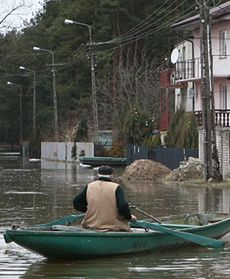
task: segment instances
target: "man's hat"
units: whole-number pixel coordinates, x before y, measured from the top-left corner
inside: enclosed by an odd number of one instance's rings
[[[113,173],[113,168],[109,166],[103,165],[105,166],[100,166],[98,169],[98,174],[104,176],[102,175],[107,175],[105,176],[110,175]]]

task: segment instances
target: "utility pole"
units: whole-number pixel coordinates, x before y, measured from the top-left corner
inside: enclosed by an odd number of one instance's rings
[[[213,178],[218,181],[222,181],[223,177],[220,171],[220,165],[217,147],[216,140],[216,134],[215,115],[215,107],[214,88],[213,68],[213,60],[212,49],[211,30],[211,21],[209,11],[208,9],[208,25],[209,47],[210,67],[210,84],[211,104],[211,121],[212,141],[212,162],[213,174]]]
[[[208,43],[207,31],[208,21],[208,17],[206,4],[206,0],[202,0],[200,7],[200,29],[201,39],[200,43],[201,55],[201,78],[202,112],[203,110],[202,117],[202,121],[204,132],[204,146],[203,144],[204,152],[204,177],[207,181],[212,175],[212,160],[211,156],[212,152],[211,147],[211,122],[210,99],[210,94],[209,71],[209,66]]]
[[[91,74],[91,82],[92,92],[93,114],[94,128],[94,132],[97,139],[98,125],[98,111],[97,104],[96,87],[95,70],[95,59],[93,51],[93,45],[92,38],[91,27],[89,32],[90,36],[89,47],[90,56]]]
[[[206,0],[201,0],[200,11],[200,28],[201,40],[200,44],[201,54],[201,78],[202,111],[202,121],[204,132],[204,146],[203,144],[204,152],[204,177],[206,181],[212,178],[219,180],[223,180],[219,169],[219,162],[217,149],[216,144],[215,117],[214,91],[213,82],[213,62],[211,42],[211,28],[210,23],[209,8],[207,5]]]
[[[53,94],[53,99],[54,117],[54,131],[55,141],[57,142],[59,138],[58,123],[58,116],[57,105],[57,101],[56,84],[56,71],[54,61],[54,52],[52,51],[50,51],[52,59],[52,76]]]
[[[27,71],[33,73],[33,131],[35,135],[36,132],[36,72],[34,70],[27,68],[23,66],[18,67],[22,70],[26,70]]]
[[[22,107],[22,86],[18,84],[14,83],[8,81],[7,84],[8,85],[14,86],[19,88],[19,139],[20,147],[22,147],[23,137],[23,133],[22,116],[22,110],[23,112]]]
[[[34,46],[33,49],[35,51],[42,51],[47,52],[51,54],[52,64],[52,78],[53,96],[53,101],[54,119],[54,136],[56,143],[59,139],[58,120],[58,116],[57,101],[56,83],[56,72],[54,60],[54,52],[51,50],[46,49],[42,48],[41,48]]]
[[[98,126],[98,109],[97,104],[96,87],[95,68],[95,61],[94,48],[97,44],[94,43],[92,37],[92,30],[91,26],[85,23],[75,21],[67,19],[65,19],[64,23],[67,24],[74,24],[84,26],[88,28],[89,34],[89,44],[88,42],[89,48],[90,63],[91,71],[91,82],[92,94],[93,114],[93,118],[94,134],[95,138],[97,138]]]

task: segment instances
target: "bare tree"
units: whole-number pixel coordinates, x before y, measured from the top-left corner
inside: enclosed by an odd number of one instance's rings
[[[112,78],[110,74],[107,78],[107,81],[102,84],[99,84],[100,91],[98,95],[99,113],[101,128],[107,128],[115,122],[120,126],[124,120],[124,116],[129,109],[134,106],[137,105],[147,112],[155,119],[156,119],[159,113],[159,78],[157,70],[158,68],[156,59],[147,58],[144,49],[139,55],[139,59],[133,59],[127,63],[119,63],[116,68],[116,79]],[[114,88],[116,88],[116,94],[114,94]]]
[[[5,13],[4,11],[0,17],[0,30],[3,29],[7,29],[11,27],[10,25],[12,24],[8,23],[7,24],[7,19],[12,15],[13,15],[15,11],[20,9],[21,8],[25,5],[25,1],[23,0],[19,1],[21,2],[16,3],[16,1],[12,2],[14,3],[10,5],[12,6],[9,6],[9,1],[6,0],[6,1],[2,3],[2,8],[5,8]]]

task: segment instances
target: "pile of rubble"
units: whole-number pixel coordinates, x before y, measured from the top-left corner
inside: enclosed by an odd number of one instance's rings
[[[149,180],[160,181],[164,180],[171,181],[187,181],[193,179],[197,180],[198,179],[203,178],[203,165],[198,158],[189,157],[187,161],[182,161],[178,169],[171,170],[165,166],[157,162],[151,160],[143,159],[134,161],[131,165],[127,166],[124,172],[120,178],[123,183],[131,181],[142,180]]]
[[[187,161],[182,161],[178,169],[173,170],[171,174],[167,177],[167,180],[182,181],[184,181],[194,179],[198,179],[203,177],[203,169],[204,171],[203,165],[198,158],[189,157]]]
[[[126,181],[143,180],[161,180],[171,173],[171,170],[169,169],[165,166],[157,162],[150,160],[144,159],[140,159],[142,160],[137,160],[132,163],[131,165],[127,166],[124,172],[120,178],[124,184]]]

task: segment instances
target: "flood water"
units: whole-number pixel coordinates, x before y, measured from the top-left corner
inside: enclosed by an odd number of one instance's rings
[[[63,279],[104,278],[108,279],[119,278],[125,279],[132,278],[152,278],[161,279],[178,278],[182,279],[192,278],[196,279],[211,278],[230,278],[230,233],[223,237],[226,243],[224,249],[217,250],[200,247],[185,248],[131,256],[68,262],[51,262],[40,256],[30,252],[13,243],[5,244],[2,233],[13,224],[28,224],[43,223],[65,215],[71,214],[73,210],[72,199],[94,176],[94,170],[75,166],[64,169],[48,170],[41,169],[40,164],[35,162],[23,164],[15,159],[0,159],[0,278],[5,279],[28,278],[32,279],[37,278]],[[219,188],[211,189],[207,187],[186,186],[176,183],[165,184],[147,183],[139,180],[136,184],[126,185],[124,189],[128,201],[145,211],[157,217],[176,214],[209,211],[209,212],[218,211],[230,213],[230,188]],[[133,214],[140,218],[146,218],[137,213],[133,209]],[[115,169],[115,173],[121,173],[122,169]]]

